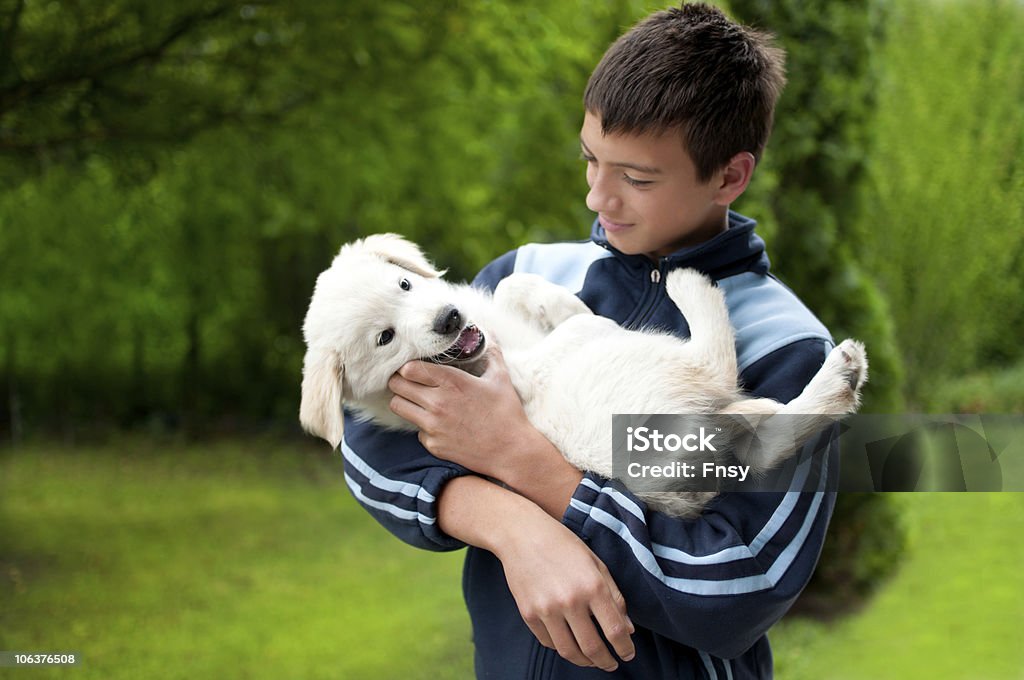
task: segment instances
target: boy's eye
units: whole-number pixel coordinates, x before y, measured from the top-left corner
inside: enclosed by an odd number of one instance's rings
[[[592,163],[596,162],[596,158],[590,155],[585,152],[581,152],[580,159],[588,163]]]
[[[408,279],[404,278],[400,280],[400,288],[405,291],[411,290],[411,283]]]
[[[654,183],[653,181],[645,180],[639,180],[632,177],[627,174],[623,174],[623,179],[630,185],[636,187],[642,187],[650,185]]]
[[[386,345],[392,341],[395,334],[393,329],[387,329],[378,336],[377,343],[378,346],[382,346]]]

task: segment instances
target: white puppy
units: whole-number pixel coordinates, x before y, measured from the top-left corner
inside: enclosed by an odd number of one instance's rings
[[[488,342],[501,346],[511,378],[531,422],[579,469],[612,478],[612,414],[732,414],[746,417],[783,415],[787,418],[760,418],[754,447],[750,432],[722,434],[716,442],[730,441],[729,456],[759,474],[795,453],[798,444],[836,418],[856,410],[868,367],[862,344],[848,339],[834,349],[805,390],[787,406],[768,399],[747,399],[738,388],[734,337],[722,292],[695,270],[677,270],[667,276],[667,292],[690,324],[691,338],[685,341],[665,333],[630,331],[605,318],[596,316],[572,293],[535,275],[514,274],[501,282],[492,296],[471,287],[447,283],[416,246],[395,234],[380,234],[344,245],[330,267],[319,275],[304,325],[307,351],[304,362],[300,419],[304,427],[337,447],[343,436],[343,403],[360,416],[390,429],[416,429],[389,410],[388,379],[407,361],[420,359],[453,365],[479,376],[484,370]],[[654,508],[679,516],[694,516],[716,494],[707,490],[672,492],[672,484],[654,487],[621,480]]]

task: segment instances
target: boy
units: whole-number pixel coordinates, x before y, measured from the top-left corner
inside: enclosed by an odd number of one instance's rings
[[[737,493],[720,495],[697,520],[681,520],[650,511],[618,483],[576,470],[528,423],[497,350],[480,379],[444,366],[411,361],[391,379],[392,410],[421,428],[419,439],[348,421],[343,446],[348,486],[369,512],[401,539],[426,549],[449,550],[468,544],[463,588],[473,625],[477,676],[492,678],[580,678],[591,677],[676,678],[770,678],[772,656],[764,633],[787,610],[812,574],[835,499],[823,486],[836,469],[835,452],[799,466],[789,493]],[[789,402],[819,369],[832,343],[827,331],[791,292],[768,275],[768,261],[752,221],[728,210],[745,189],[770,133],[775,102],[784,83],[783,54],[763,35],[732,23],[717,10],[700,4],[653,14],[618,40],[607,52],[588,82],[580,146],[587,165],[588,207],[597,214],[589,242],[524,246],[494,261],[481,272],[475,283],[491,289],[512,271],[535,272],[572,290],[595,312],[630,327],[655,326],[688,336],[687,324],[664,292],[665,273],[677,267],[695,267],[711,277],[724,292],[736,334],[742,385],[752,394]]]

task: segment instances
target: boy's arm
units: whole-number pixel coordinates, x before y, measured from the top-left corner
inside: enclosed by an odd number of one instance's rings
[[[346,482],[361,505],[390,532],[410,545],[431,550],[453,550],[468,544],[491,551],[501,560],[509,586],[528,626],[541,643],[556,650],[574,664],[612,670],[617,665],[609,650],[609,645],[621,659],[630,660],[634,652],[630,636],[634,629],[625,612],[625,601],[607,569],[575,534],[528,499],[472,474],[464,467],[436,459],[421,445],[414,433],[388,431],[347,417],[342,446]],[[563,510],[583,474],[569,467],[568,474],[557,478],[563,490],[558,502]],[[495,282],[510,273],[515,253],[509,253],[484,269]],[[594,626],[595,620],[608,642],[607,647]]]
[[[452,479],[472,473],[464,467],[440,460],[429,454],[418,441],[415,433],[391,431],[346,416],[344,434],[341,447],[344,463],[345,480],[354,497],[380,524],[401,540],[415,547],[436,551],[456,550],[467,545],[440,529],[437,514],[437,503],[442,487]]]
[[[466,466],[502,480],[563,519],[607,565],[626,598],[633,621],[684,644],[721,657],[735,657],[750,647],[791,605],[813,572],[834,502],[834,494],[826,491],[825,480],[835,473],[838,462],[835,446],[824,446],[829,453],[808,460],[797,469],[789,493],[736,493],[719,496],[697,520],[681,520],[650,511],[620,484],[587,474],[576,487],[549,471],[565,464],[551,446],[538,445],[513,412],[510,400],[494,387],[495,373],[489,371],[481,380],[442,370],[442,379],[465,383],[462,403],[457,402],[459,390],[447,385],[437,393],[447,395],[435,417],[436,432],[419,435],[435,453],[456,458]],[[744,371],[744,383],[752,394],[788,402],[798,394],[822,364],[830,346],[823,340],[800,340],[774,352]],[[416,364],[410,367],[438,377],[440,368]],[[503,439],[520,442],[499,455]],[[486,408],[495,417],[480,417],[479,408]],[[451,417],[469,419],[453,427]],[[568,508],[559,502],[571,493]],[[467,437],[473,441],[472,448],[461,445]],[[494,390],[485,400],[478,391]]]
[[[411,545],[432,550],[452,550],[468,544],[491,551],[501,560],[510,589],[528,626],[541,643],[558,651],[564,658],[578,665],[613,670],[617,664],[595,627],[595,621],[620,659],[633,658],[632,625],[628,620],[622,595],[604,565],[575,534],[528,499],[468,472],[465,468],[436,459],[421,446],[414,434],[388,431],[349,419],[342,448],[346,481],[358,501],[389,531]]]
[[[838,450],[833,431],[824,435],[833,441],[817,449],[828,451],[802,463],[795,472],[789,493],[758,492],[725,494],[715,499],[696,520],[680,520],[649,510],[620,484],[588,474],[575,491],[563,519],[605,563],[625,595],[633,621],[689,646],[718,657],[733,658],[750,648],[790,607],[814,572],[836,496],[827,490],[827,481],[838,472]],[[762,359],[743,374],[749,392],[787,402],[797,395],[822,364],[830,346],[821,340],[806,340],[787,346]]]
[[[636,652],[629,636],[635,631],[627,615],[624,598],[604,565],[575,534],[528,499],[479,477],[467,476],[451,480],[443,489],[439,504],[438,519],[444,530],[468,543],[492,552],[501,561],[508,587],[526,624],[541,644],[558,651],[561,656],[578,666],[595,666],[609,672],[615,670],[617,662],[609,651],[609,645],[622,660],[630,661]],[[598,631],[598,626],[608,642],[608,647]]]

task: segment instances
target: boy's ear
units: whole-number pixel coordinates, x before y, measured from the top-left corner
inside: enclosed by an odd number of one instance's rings
[[[719,184],[716,196],[716,203],[727,206],[737,199],[745,191],[751,180],[756,163],[755,157],[750,152],[740,152],[732,157],[727,165],[717,173],[715,179]]]
[[[343,254],[346,248],[352,248],[369,252],[380,257],[390,263],[401,267],[421,276],[429,278],[437,278],[444,275],[444,270],[437,270],[431,262],[425,256],[417,245],[394,233],[383,233],[369,236],[344,247],[339,255]]]
[[[321,348],[307,350],[304,361],[301,391],[300,422],[307,431],[328,441],[335,450],[343,439],[344,416],[342,412],[344,368],[341,358],[335,351]]]

